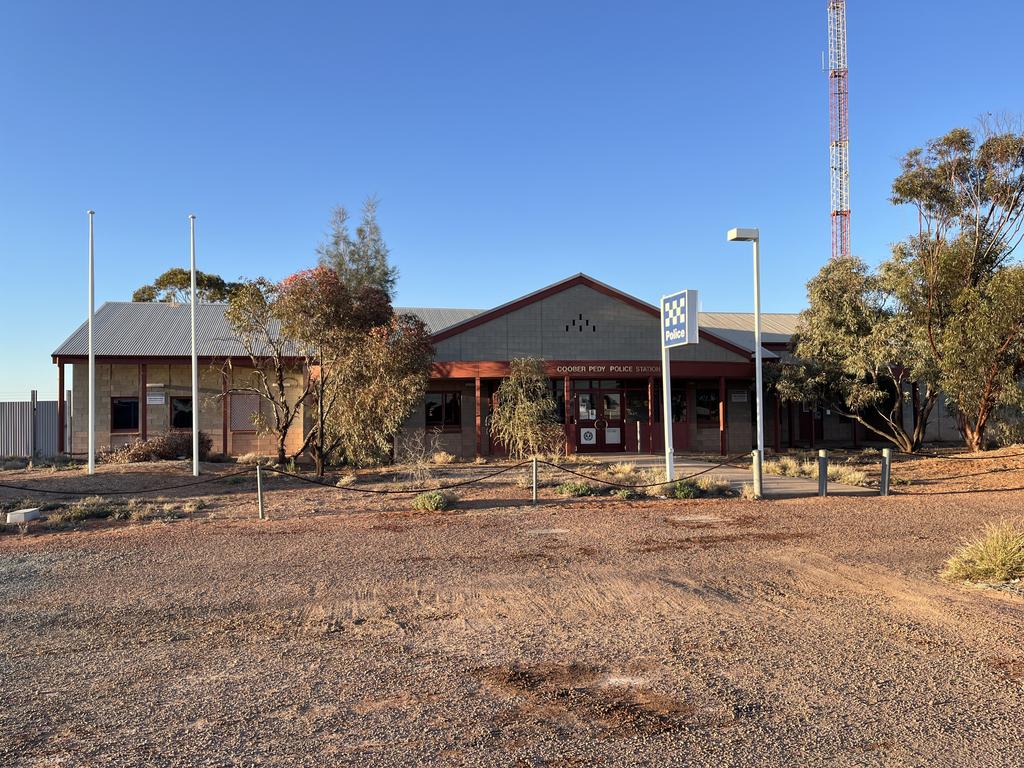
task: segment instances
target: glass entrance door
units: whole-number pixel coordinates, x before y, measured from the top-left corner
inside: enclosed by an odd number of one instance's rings
[[[577,390],[574,413],[576,422],[577,450],[581,452],[599,452],[624,450],[624,417],[623,406],[624,396],[621,389],[612,390],[594,389],[592,390]]]

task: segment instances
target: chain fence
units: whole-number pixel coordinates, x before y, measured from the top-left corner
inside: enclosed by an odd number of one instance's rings
[[[387,488],[341,485],[271,466],[254,466],[231,472],[206,476],[190,481],[139,489],[111,488],[87,488],[76,490],[46,488],[12,483],[0,483],[0,488],[23,493],[71,497],[112,496],[141,496],[191,488],[254,474],[258,482],[257,494],[262,502],[261,471],[304,483],[345,493],[386,496],[413,496],[429,492],[453,490],[485,482],[530,465],[547,467],[552,470],[609,488],[641,490],[673,485],[685,482],[725,467],[748,469],[749,463],[738,463],[751,456],[748,452],[725,458],[719,462],[681,477],[655,482],[629,483],[580,471],[571,467],[542,459],[531,459],[508,465],[484,475],[446,484],[412,488]],[[914,459],[940,459],[963,462],[1004,460],[1024,457],[1024,451],[1008,454],[986,456],[894,451],[883,451],[883,479],[886,471],[886,460],[891,473],[892,453]],[[934,485],[954,480],[1005,472],[1024,471],[1024,467],[999,467],[985,471],[955,474],[911,481],[911,485]],[[1016,491],[1024,488],[1008,488],[929,491],[913,491],[890,489],[884,482],[879,491],[884,495],[928,495],[944,493],[956,493]],[[534,500],[537,488],[536,471],[534,471]]]

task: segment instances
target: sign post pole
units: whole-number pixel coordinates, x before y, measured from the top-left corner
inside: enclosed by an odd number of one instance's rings
[[[669,347],[664,344],[664,331],[662,337],[662,388],[663,400],[662,407],[664,434],[665,456],[665,481],[671,481],[675,479],[674,468],[674,450],[672,429],[671,388],[671,376]]]
[[[666,482],[675,480],[674,460],[670,351],[672,347],[699,343],[698,301],[697,290],[685,290],[661,298],[660,333],[662,357],[662,388],[663,400],[662,415],[664,430]]]

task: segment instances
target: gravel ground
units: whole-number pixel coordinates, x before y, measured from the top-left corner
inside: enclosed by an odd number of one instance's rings
[[[523,505],[527,492],[502,478],[468,492],[453,513],[413,514],[401,497],[372,498],[274,480],[266,497],[270,520],[255,521],[250,480],[184,489],[162,499],[202,498],[203,510],[191,517],[153,522],[92,522],[64,532],[36,526],[28,535],[0,535],[0,766],[367,765],[589,766],[594,765],[1021,765],[1024,690],[1024,598],[1009,593],[947,585],[936,577],[952,547],[993,518],[1021,519],[1023,492],[995,490],[1024,486],[1024,462],[1010,456],[982,469],[951,460],[905,463],[897,474],[918,481],[893,497],[814,498],[771,502],[579,499]],[[95,479],[76,472],[0,472],[0,482],[52,487],[142,488],[181,479],[181,468],[104,468]]]

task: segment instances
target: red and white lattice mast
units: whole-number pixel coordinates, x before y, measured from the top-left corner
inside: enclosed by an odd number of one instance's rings
[[[831,202],[832,258],[850,256],[850,205],[847,41],[845,0],[829,0],[828,7],[830,117],[830,180]]]

